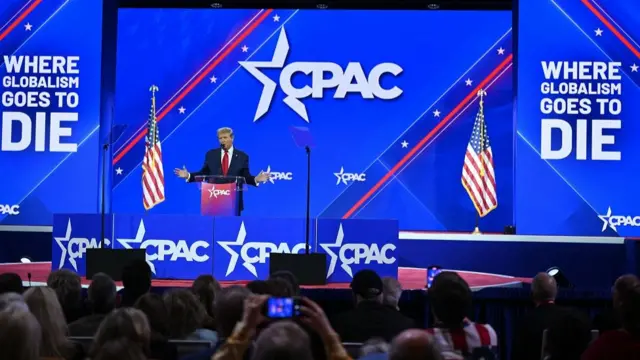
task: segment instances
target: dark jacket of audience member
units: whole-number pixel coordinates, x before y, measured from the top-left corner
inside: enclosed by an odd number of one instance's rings
[[[414,322],[396,310],[382,304],[382,296],[383,286],[381,278],[374,272],[370,270],[362,270],[354,275],[351,285],[356,303],[356,308],[332,318],[331,322],[333,327],[344,342],[363,342],[375,337],[379,337],[390,342],[396,335],[405,330],[414,327]]]
[[[120,304],[121,307],[130,307],[134,305],[138,298],[149,292],[151,286],[152,274],[151,269],[146,261],[141,260],[134,261],[123,269],[122,280],[124,289],[120,292],[122,296]]]
[[[588,346],[591,339],[591,328],[589,319],[577,311],[567,311],[564,315],[558,318],[547,330],[547,340],[545,352],[549,360],[579,360],[581,355]]]
[[[84,315],[85,311],[82,300],[82,288],[80,278],[77,274],[67,269],[60,269],[49,274],[47,281],[47,286],[54,290],[62,307],[65,318],[67,323],[71,323]]]
[[[69,335],[77,337],[92,337],[96,332],[102,321],[111,311],[115,309],[117,292],[115,283],[107,274],[99,273],[94,275],[91,283],[88,289],[88,307],[91,311],[90,315],[80,318],[69,325]]]
[[[12,293],[23,294],[23,285],[22,280],[18,274],[14,273],[4,273],[0,275],[0,294],[8,293]]]

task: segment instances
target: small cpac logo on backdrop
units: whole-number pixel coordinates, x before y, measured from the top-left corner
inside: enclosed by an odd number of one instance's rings
[[[14,216],[20,214],[20,206],[18,205],[10,205],[6,204],[4,205],[0,204],[0,214],[5,215],[10,215]]]
[[[337,179],[336,185],[340,185],[341,183],[345,185],[348,185],[349,183],[356,182],[362,182],[366,181],[366,174],[364,173],[347,173],[344,171],[344,167],[341,167],[340,172],[334,173]]]
[[[612,212],[611,207],[608,207],[608,212],[604,215],[597,215],[603,222],[602,232],[606,231],[607,227],[608,227],[615,231],[618,231],[617,227],[640,227],[640,216],[633,216],[613,215]]]
[[[215,188],[215,186],[213,186],[208,190],[210,194],[209,198],[215,197],[217,200],[218,196],[230,196],[230,190],[218,189]]]

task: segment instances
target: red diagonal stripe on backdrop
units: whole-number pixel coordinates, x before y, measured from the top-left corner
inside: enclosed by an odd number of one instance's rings
[[[395,165],[359,200],[348,210],[342,218],[346,219],[353,215],[362,205],[404,165],[456,115],[462,110],[464,106],[477,96],[477,92],[483,88],[507,66],[511,63],[513,55],[510,54],[481,82],[450,112],[416,145]]]
[[[41,0],[36,0],[28,6],[2,33],[0,33],[0,41],[4,40],[18,25],[21,22],[43,1]]]
[[[157,115],[157,121],[159,122],[181,101],[217,66],[252,32],[256,29],[259,24],[274,10],[268,9],[253,23],[225,49],[225,51],[219,56],[192,82],[167,106]],[[119,153],[113,159],[112,164],[114,165],[119,161],[140,141],[147,135],[147,129],[145,128]]]
[[[590,12],[594,15],[608,28],[621,43],[625,45],[636,57],[640,59],[640,51],[633,46],[630,41],[623,36],[603,14],[594,7],[589,0],[581,0],[582,3],[588,8]]]

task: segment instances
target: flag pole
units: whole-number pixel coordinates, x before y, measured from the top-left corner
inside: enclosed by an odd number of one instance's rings
[[[480,89],[477,94],[479,98],[479,111],[483,114],[484,98],[487,92],[483,89]],[[472,234],[477,235],[481,235],[482,233],[479,227],[480,219],[480,215],[476,209],[475,220],[475,227]],[[481,118],[483,122],[480,127],[480,149],[484,149],[484,114]],[[480,158],[481,167],[480,170],[480,175],[483,187],[485,180],[485,173],[484,158],[482,155]]]

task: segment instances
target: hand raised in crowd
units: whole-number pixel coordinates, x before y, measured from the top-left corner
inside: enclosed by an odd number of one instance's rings
[[[247,329],[255,330],[258,326],[266,320],[263,314],[264,305],[269,297],[268,295],[253,295],[244,300],[244,308],[242,322]]]
[[[335,333],[325,313],[319,305],[306,297],[301,297],[301,305],[299,310],[301,315],[300,317],[300,321],[314,330],[324,339],[332,337]]]

